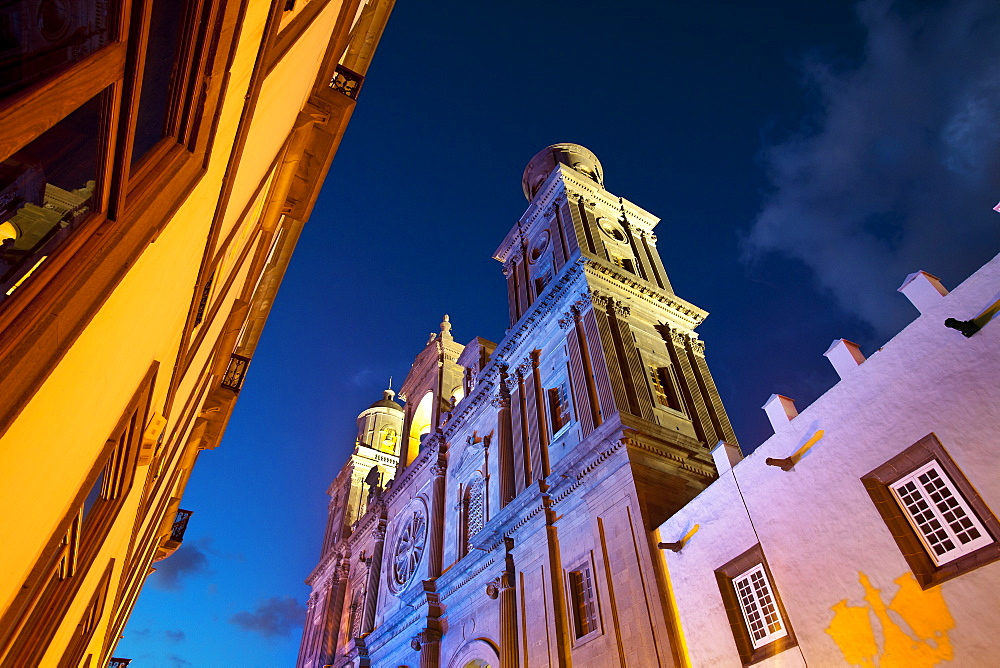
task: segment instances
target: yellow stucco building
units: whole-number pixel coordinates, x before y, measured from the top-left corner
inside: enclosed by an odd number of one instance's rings
[[[45,2],[14,2],[0,11],[11,36],[0,45],[0,380],[0,497],[4,546],[0,553],[0,666],[101,666],[128,663],[111,657],[140,589],[155,563],[179,547],[188,513],[179,506],[199,452],[218,446],[283,273],[354,108],[366,72],[394,0],[75,0],[43,12]]]

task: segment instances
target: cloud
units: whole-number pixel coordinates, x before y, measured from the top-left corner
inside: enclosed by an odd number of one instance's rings
[[[244,630],[254,632],[266,637],[288,636],[293,628],[299,626],[303,623],[306,611],[303,605],[292,597],[272,597],[262,602],[254,612],[241,611],[233,615],[229,621]]]
[[[171,654],[167,657],[170,662],[173,668],[183,668],[187,666],[193,666],[192,662],[185,659],[174,654]]]
[[[190,576],[208,572],[208,559],[205,553],[193,542],[186,542],[172,555],[160,563],[154,576],[150,578],[150,583],[159,590],[176,591],[181,590],[182,580]]]
[[[186,636],[185,631],[178,629],[176,630],[167,630],[164,632],[166,639],[172,642],[180,642],[184,640]]]
[[[750,263],[761,262],[771,253],[801,261],[811,268],[818,283],[845,311],[857,315],[882,335],[893,333],[916,313],[895,290],[907,274],[920,268],[953,281],[960,280],[997,252],[1000,219],[990,209],[1000,197],[1000,39],[1000,6],[993,0],[967,0],[916,7],[910,3],[868,0],[857,5],[857,16],[867,31],[864,59],[857,67],[842,72],[820,59],[804,63],[805,84],[818,94],[818,107],[795,136],[764,147],[763,155],[772,189],[744,242],[744,260]]]

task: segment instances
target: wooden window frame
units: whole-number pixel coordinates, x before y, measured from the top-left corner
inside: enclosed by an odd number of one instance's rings
[[[924,590],[1000,559],[1000,522],[947,452],[935,434],[930,433],[860,479],[917,581]],[[931,462],[936,462],[992,539],[991,543],[939,565],[935,564],[927,549],[926,544],[918,534],[890,487]]]
[[[589,554],[575,566],[565,571],[565,580],[567,604],[570,615],[572,642],[574,648],[604,634],[600,606],[599,595],[597,590],[596,569]],[[574,578],[574,574],[586,575],[590,585],[590,597],[586,600],[578,598],[578,593]],[[583,628],[580,612],[584,607],[588,609],[593,613],[589,617],[588,625],[593,623],[593,628],[589,630]]]
[[[206,172],[209,157],[247,0],[193,0],[211,19],[196,28],[205,34],[191,55],[190,107],[180,112],[185,119],[182,143],[165,140],[136,168],[144,173],[129,177],[126,169],[135,107],[146,32],[132,28],[133,16],[147,16],[152,0],[121,0],[117,15],[115,40],[81,61],[19,93],[0,101],[0,126],[6,130],[0,138],[0,159],[8,158],[97,94],[107,90],[100,129],[97,186],[91,214],[0,307],[0,357],[18,361],[0,372],[0,380],[8,390],[10,399],[0,411],[0,430],[2,434],[142,252],[148,246]],[[52,312],[60,313],[58,331],[54,331]],[[76,294],[87,294],[87,299],[74,299]],[[256,95],[245,104],[252,109]]]
[[[798,645],[793,628],[788,615],[783,605],[775,580],[768,566],[759,543],[722,566],[715,570],[716,579],[740,658],[744,666],[753,665]],[[766,578],[787,634],[759,647],[754,646],[738,596],[734,583],[736,579],[745,575],[757,566],[760,566]]]
[[[89,572],[133,485],[144,426],[148,419],[158,363],[154,362],[148,370],[72,503],[72,509],[59,524],[12,604],[0,621],[0,664],[38,665]],[[85,518],[82,511],[88,495],[109,464],[114,473],[102,488],[103,499],[98,500]]]

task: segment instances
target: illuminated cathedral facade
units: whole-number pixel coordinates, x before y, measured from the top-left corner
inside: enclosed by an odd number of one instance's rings
[[[708,314],[674,294],[656,249],[655,216],[604,189],[602,167],[590,150],[560,143],[534,156],[521,180],[530,205],[495,253],[507,280],[511,326],[502,342],[454,340],[448,316],[419,353],[397,397],[391,390],[359,415],[355,450],[329,489],[330,511],[320,562],[306,581],[311,587],[298,667],[533,668],[547,666],[744,666],[993,664],[1000,653],[1000,608],[994,604],[1000,587],[1000,480],[993,443],[1000,428],[1000,328],[989,323],[1000,310],[1000,255],[950,293],[932,274],[915,271],[899,288],[921,315],[867,359],[856,344],[838,338],[825,353],[841,380],[799,414],[792,399],[775,393],[763,406],[776,432],[744,459],[706,363],[705,347],[694,330]]]
[[[694,330],[708,313],[674,295],[656,247],[655,216],[604,189],[602,165],[589,150],[571,143],[543,149],[527,166],[521,183],[531,204],[494,254],[507,278],[511,326],[501,343],[475,338],[463,346],[453,338],[448,316],[418,355],[400,391],[405,409],[390,392],[359,415],[356,450],[330,488],[330,514],[320,563],[307,581],[313,587],[298,665],[467,666],[561,665],[571,660],[595,663],[626,652],[637,665],[672,665],[676,651],[664,609],[665,584],[658,573],[658,548],[650,532],[716,478],[709,443],[736,441],[705,360],[705,349]]]

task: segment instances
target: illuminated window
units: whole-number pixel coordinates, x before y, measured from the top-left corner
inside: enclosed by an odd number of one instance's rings
[[[686,412],[682,398],[679,391],[679,381],[672,365],[664,367],[650,365],[649,372],[654,398],[657,404],[682,412]]]
[[[654,397],[659,404],[666,406],[670,405],[669,399],[665,389],[664,379],[662,376],[663,369],[652,366],[650,368],[650,374],[654,393]]]
[[[567,389],[565,383],[554,388],[548,389],[548,393],[549,409],[552,433],[554,434],[558,432],[572,420],[571,411]]]
[[[796,645],[796,641],[759,543],[715,571],[724,606],[743,665],[753,664],[775,655]]]
[[[591,567],[589,563],[586,563],[568,573],[575,639],[580,640],[598,631],[598,625],[597,604]]]
[[[919,584],[925,589],[1000,559],[1000,524],[933,433],[929,434],[865,476],[861,481]]]
[[[614,253],[610,253],[610,257],[613,263],[618,267],[630,273],[635,273],[635,266],[632,258],[625,258]]]
[[[380,435],[380,440],[383,450],[390,452],[394,450],[398,437],[396,430],[387,426],[382,428]]]

